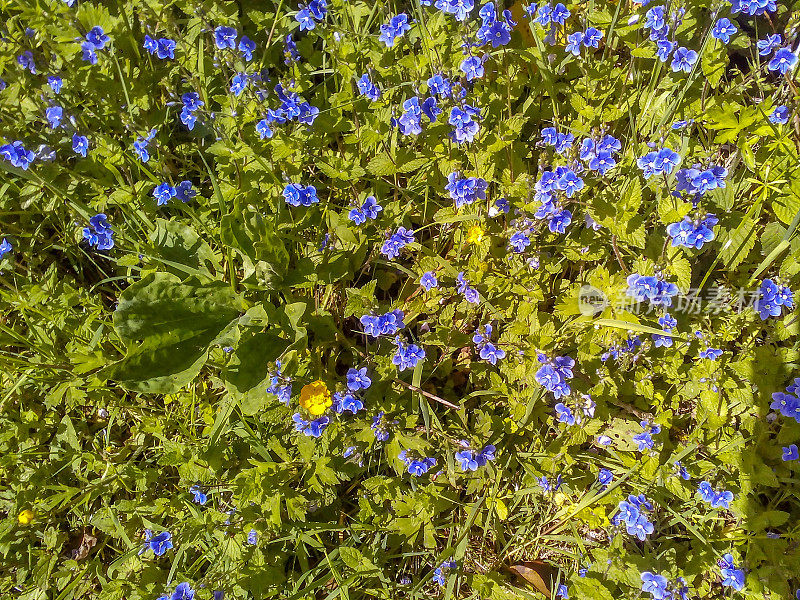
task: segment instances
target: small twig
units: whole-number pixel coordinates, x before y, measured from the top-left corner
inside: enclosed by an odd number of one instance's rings
[[[617,246],[617,235],[612,235],[611,241],[614,252],[618,262],[627,276],[630,272],[623,260],[619,250]]]
[[[419,393],[426,397],[452,409],[456,410],[460,410],[460,407],[422,389],[418,387],[408,383],[400,379],[395,379],[396,382],[406,387],[411,390]]]

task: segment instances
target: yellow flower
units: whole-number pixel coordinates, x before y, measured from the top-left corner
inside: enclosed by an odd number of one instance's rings
[[[476,244],[476,245],[480,244],[484,237],[484,231],[479,225],[475,225],[470,228],[466,241],[469,243]]]
[[[324,413],[326,409],[332,405],[332,401],[330,392],[324,382],[318,380],[314,382],[306,385],[302,388],[300,396],[300,405],[312,415],[318,416]]]
[[[18,522],[22,525],[26,525],[30,524],[33,520],[35,516],[33,510],[25,509],[19,513],[18,518]]]

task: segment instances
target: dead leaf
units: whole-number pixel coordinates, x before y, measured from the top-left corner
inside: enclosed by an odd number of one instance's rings
[[[536,560],[538,561],[528,561],[519,564],[513,565],[509,568],[513,573],[531,584],[548,598],[552,597],[551,586],[556,579],[557,571],[553,566],[548,563]]]
[[[97,544],[97,538],[84,531],[82,535],[78,546],[71,551],[71,555],[74,560],[79,561],[86,558],[91,550]]]

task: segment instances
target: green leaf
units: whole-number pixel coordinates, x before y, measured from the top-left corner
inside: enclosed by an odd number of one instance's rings
[[[197,375],[205,362],[209,346],[238,318],[241,302],[237,295],[223,282],[203,283],[193,278],[182,283],[176,276],[166,273],[154,273],[148,275],[123,292],[113,316],[114,327],[127,348],[126,356],[108,369],[107,374],[127,389],[155,393],[173,393],[185,385]]]
[[[260,266],[259,273],[265,280],[271,283],[279,282],[288,272],[290,258],[282,239],[271,224],[266,223],[263,217],[259,213],[245,209],[243,212],[238,211],[223,217],[221,225],[221,236],[222,242],[235,248],[252,261]]]
[[[178,221],[169,221],[158,218],[156,222],[156,230],[148,237],[153,245],[152,251],[153,256],[162,260],[166,265],[168,271],[184,277],[188,275],[201,275],[212,278],[221,268],[211,248],[205,240],[201,239],[193,228]]]
[[[720,240],[722,244],[722,249],[720,252],[720,259],[727,270],[733,270],[746,259],[749,253],[753,248],[757,240],[755,228],[755,222],[752,217],[747,216],[741,222],[737,228],[733,230],[723,230]]]
[[[385,153],[381,153],[372,158],[367,165],[367,170],[372,174],[378,176],[387,176],[397,173],[397,167],[394,163],[389,155]]]
[[[249,391],[257,386],[266,379],[269,363],[279,358],[289,344],[289,340],[280,337],[274,333],[268,332],[253,332],[248,327],[241,334],[240,341],[236,348],[231,361],[222,374],[223,378],[233,391],[241,394]]]

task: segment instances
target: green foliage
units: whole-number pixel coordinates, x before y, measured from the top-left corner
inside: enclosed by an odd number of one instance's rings
[[[481,27],[477,5],[466,22],[420,2],[329,0],[327,16],[308,31],[298,29],[298,4],[277,0],[76,1],[1,1],[0,146],[20,139],[36,156],[27,169],[0,155],[0,235],[13,245],[0,262],[0,594],[22,600],[154,600],[189,582],[200,600],[224,589],[227,598],[543,598],[567,584],[571,598],[637,598],[644,570],[685,580],[695,598],[730,598],[717,562],[728,552],[746,573],[743,598],[789,598],[800,585],[798,462],[782,461],[782,448],[800,442],[800,424],[771,412],[772,394],[784,390],[798,373],[800,321],[793,306],[764,322],[752,308],[753,295],[766,277],[800,291],[800,180],[796,69],[781,77],[758,58],[757,40],[778,31],[794,49],[800,2],[782,2],[768,19],[730,12],[729,3],[688,0],[674,39],[699,53],[689,74],[660,61],[643,23],[648,7],[614,1],[565,2],[572,14],[553,42],[518,2],[498,2],[517,22],[509,44],[471,49],[484,59],[485,76],[465,81],[463,43]],[[292,420],[317,418],[300,400],[302,387],[316,381],[344,394],[348,369],[365,367],[373,384],[357,394],[364,410],[335,415],[319,437],[303,435]],[[678,192],[678,170],[646,178],[638,161],[654,147],[675,149],[684,168],[725,167],[725,185],[698,197]],[[573,217],[562,234],[538,217],[537,181],[554,166],[579,165],[587,186],[559,202]],[[628,304],[630,273],[660,277],[681,289],[669,310],[679,323],[671,333],[659,321],[666,307]],[[367,337],[359,317],[403,310],[402,342],[425,348],[425,359],[411,369],[397,370],[395,336]],[[405,135],[397,125],[408,99],[433,96],[428,79],[439,72],[453,80],[455,97],[437,96],[441,115],[422,117],[421,134]],[[279,105],[276,83],[320,110],[317,116],[271,122],[272,135],[262,138],[255,125]],[[630,494],[646,494],[655,531],[642,541],[612,520]],[[575,359],[570,395],[558,399],[537,380],[541,354]],[[667,225],[716,213],[715,237],[698,249],[671,245]],[[602,175],[578,158],[581,141],[607,135],[621,141],[614,168]],[[457,144],[449,115],[463,101],[480,109],[479,132],[472,143]],[[452,172],[486,180],[486,197],[457,207],[446,186]],[[254,60],[214,45],[214,28],[231,26],[255,41]],[[82,229],[101,211],[114,229],[114,247],[102,252],[88,243]],[[82,59],[81,40],[97,25],[111,37],[94,66]],[[492,364],[482,357],[472,335],[489,323],[504,357]],[[392,16],[405,10],[412,26],[390,49],[377,36]],[[475,471],[463,470],[456,455],[465,448],[496,447],[495,457]],[[565,53],[566,35],[593,27],[604,33],[598,47]],[[155,186],[191,181],[197,196],[156,204]],[[319,203],[293,207],[283,198],[286,184],[315,185]],[[701,480],[735,495],[730,509],[713,508],[696,493]],[[540,140],[545,126],[574,134],[575,144],[562,155]],[[145,35],[176,40],[175,59],[162,59],[143,48]],[[414,232],[414,240],[391,259],[381,247],[400,226]],[[143,548],[147,532],[170,532],[174,546],[161,556]],[[358,225],[349,215],[372,195],[383,208],[377,218]],[[203,101],[192,130],[179,117],[188,91]],[[739,29],[727,45],[709,34],[722,14]],[[437,458],[435,467],[415,478],[400,456]],[[652,449],[638,450],[641,422],[660,427]],[[364,73],[382,90],[378,101],[367,99],[356,84]],[[559,401],[581,418],[571,427],[554,416]],[[510,249],[511,236],[523,230],[531,243],[522,253]],[[478,291],[477,304],[457,290],[459,274]],[[88,156],[72,151],[73,134],[88,136]],[[132,146],[154,129],[145,162]],[[46,109],[63,106],[61,126],[49,126]],[[598,310],[586,312],[586,289],[603,298]],[[250,75],[242,94],[231,92],[232,77]],[[790,111],[787,125],[769,119],[778,105]],[[439,287],[420,287],[425,272],[435,273]],[[46,82],[55,73],[65,82],[58,95]],[[298,61],[285,51],[290,33],[297,44]],[[699,357],[709,347],[723,351],[717,361]],[[36,74],[17,60],[30,50]],[[613,483],[598,483],[600,469],[613,471]],[[209,497],[205,505],[194,501],[193,485]],[[541,477],[562,485],[545,492]],[[655,345],[668,332],[672,345]]]

